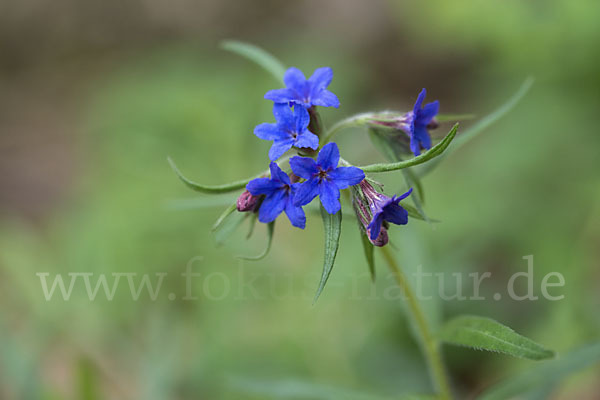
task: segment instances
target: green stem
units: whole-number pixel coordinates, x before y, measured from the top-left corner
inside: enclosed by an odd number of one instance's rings
[[[429,367],[431,376],[438,391],[441,399],[447,400],[452,399],[449,383],[439,349],[440,345],[432,333],[423,311],[416,296],[407,280],[405,275],[400,268],[388,247],[382,247],[383,255],[398,285],[404,292],[408,301],[408,308],[414,321],[420,337],[423,350],[425,356]]]
[[[364,125],[372,119],[375,113],[365,113],[353,116],[340,121],[333,125],[326,133],[323,138],[322,143],[323,145],[331,141],[336,134],[341,131],[348,128],[357,127]]]

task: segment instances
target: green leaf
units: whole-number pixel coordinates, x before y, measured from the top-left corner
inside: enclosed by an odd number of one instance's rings
[[[507,101],[491,113],[480,120],[474,125],[459,136],[455,141],[452,150],[446,153],[444,157],[455,151],[467,142],[475,137],[502,117],[512,110],[527,93],[533,84],[534,80],[532,77],[528,77],[515,94]],[[436,168],[439,163],[443,160],[443,156],[438,159],[419,168],[417,172],[418,176],[423,176],[429,173]]]
[[[560,381],[571,374],[588,367],[600,364],[600,342],[596,342],[582,347],[554,360],[542,363],[538,366],[529,369],[485,391],[477,400],[506,400],[537,389],[555,385]]]
[[[219,219],[223,219],[219,222],[218,220],[213,229],[213,231],[216,243],[219,246],[223,245],[229,237],[242,223],[247,216],[248,218],[248,213],[238,212],[229,212],[230,206],[223,214]]]
[[[424,163],[438,156],[444,152],[456,135],[459,124],[455,124],[448,134],[437,144],[426,152],[418,156],[408,160],[384,164],[374,164],[360,167],[365,173],[369,172],[373,173],[394,171],[410,167]]]
[[[374,245],[370,241],[366,233],[359,228],[359,232],[361,237],[361,241],[362,243],[365,256],[369,269],[372,281],[375,282],[376,277],[374,257]]]
[[[283,78],[286,68],[277,58],[260,47],[244,42],[232,40],[226,40],[220,43],[222,49],[232,52],[245,58],[255,63],[267,71],[278,81],[283,82]]]
[[[212,186],[204,185],[194,182],[188,179],[181,173],[172,159],[168,157],[168,162],[173,170],[177,175],[181,181],[193,190],[204,193],[225,193],[235,191],[244,188],[247,184],[253,178],[237,181],[231,183],[220,185],[216,185]],[[255,177],[259,177],[263,174],[260,174]]]
[[[266,257],[268,254],[271,248],[274,230],[275,221],[267,224],[267,245],[264,251],[260,254],[256,256],[237,256],[238,260],[239,259],[250,261],[258,261]]]
[[[218,218],[211,229],[213,232],[217,230],[226,219],[227,217],[237,210],[237,208],[236,203],[233,203],[225,209],[221,215]]]
[[[333,215],[327,212],[321,204],[321,213],[325,233],[324,242],[324,263],[322,277],[317,292],[313,301],[313,305],[317,301],[324,288],[333,267],[338,250],[341,231],[342,212],[341,210]]]
[[[515,357],[533,360],[541,360],[553,357],[554,352],[531,340],[515,332],[510,328],[488,318],[476,316],[460,316],[447,322],[440,332],[439,339],[445,343],[469,347],[476,349],[504,353]]]

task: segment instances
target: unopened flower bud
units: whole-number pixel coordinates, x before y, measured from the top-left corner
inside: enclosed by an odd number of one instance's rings
[[[388,243],[389,239],[387,230],[385,227],[381,227],[379,234],[375,240],[370,239],[370,230],[368,227],[366,232],[368,237],[370,241],[374,246],[381,247],[385,246]]]
[[[255,196],[251,194],[248,190],[245,190],[239,197],[237,200],[237,211],[244,212],[255,211],[259,200],[260,196]]]

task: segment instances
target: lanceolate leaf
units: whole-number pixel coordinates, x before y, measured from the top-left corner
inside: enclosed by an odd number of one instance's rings
[[[341,210],[333,215],[328,213],[321,204],[321,212],[325,234],[324,243],[324,263],[322,277],[316,294],[314,299],[313,304],[317,301],[324,288],[333,267],[338,250],[341,231],[342,212]]]
[[[533,390],[554,385],[571,374],[588,367],[600,364],[600,342],[584,346],[565,355],[557,359],[542,363],[519,374],[510,378],[503,382],[485,391],[477,400],[503,400],[510,399]]]
[[[180,172],[176,165],[171,158],[168,158],[168,162],[181,181],[193,190],[204,193],[225,193],[230,192],[244,188],[252,178],[221,185],[216,185],[212,186],[199,184],[188,179]],[[262,175],[258,175],[258,177]]]
[[[446,152],[444,157],[454,151],[467,142],[475,137],[505,115],[525,96],[533,84],[534,78],[528,77],[515,94],[506,102],[491,113],[480,120],[474,125],[463,133],[456,139],[451,152]],[[438,164],[442,161],[443,157],[441,157],[418,168],[417,175],[423,176],[429,173],[436,168]]]
[[[367,262],[371,276],[372,281],[375,282],[376,277],[374,257],[374,246],[369,240],[366,233],[359,229],[360,234],[364,252]]]
[[[458,124],[455,124],[448,134],[437,144],[426,152],[416,157],[403,161],[393,163],[381,164],[375,164],[359,167],[365,172],[386,172],[398,170],[410,167],[424,163],[438,156],[444,152],[454,138],[457,132]]]
[[[229,216],[237,209],[236,204],[237,203],[233,203],[222,213],[214,224],[211,230],[213,231],[213,232],[217,230],[226,219]]]
[[[256,256],[238,256],[237,258],[244,260],[253,261],[258,261],[262,259],[267,256],[271,248],[275,222],[272,222],[267,225],[267,245],[265,249],[260,255]]]
[[[215,239],[217,245],[223,245],[229,237],[244,220],[248,215],[248,213],[237,212],[231,212],[227,213],[229,209],[223,214],[223,220],[219,224],[214,226],[213,231]]]
[[[230,51],[247,59],[255,63],[260,66],[272,75],[276,79],[281,82],[283,82],[283,78],[285,71],[284,65],[275,57],[263,49],[251,44],[233,40],[226,40],[221,43],[221,47],[226,50]]]
[[[535,360],[541,360],[553,357],[554,352],[531,340],[523,336],[518,334],[510,328],[499,323],[491,319],[477,316],[460,316],[447,322],[440,332],[439,339],[445,343],[469,347],[477,349],[503,353],[520,358]]]

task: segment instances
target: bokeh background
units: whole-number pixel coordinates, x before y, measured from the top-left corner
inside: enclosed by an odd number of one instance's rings
[[[419,265],[429,271],[493,272],[493,279],[481,286],[487,300],[427,302],[432,322],[461,313],[489,315],[561,353],[598,339],[600,332],[600,188],[599,183],[600,3],[594,0],[490,1],[247,1],[4,0],[0,10],[0,399],[213,399],[319,398],[318,391],[343,400],[364,392],[382,396],[431,391],[425,368],[398,299],[386,299],[394,286],[379,258],[377,284],[371,285],[353,220],[346,218],[339,257],[326,290],[315,307],[311,301],[322,267],[322,230],[319,216],[311,218],[305,231],[293,229],[285,219],[278,224],[271,255],[259,263],[240,262],[235,255],[260,253],[266,241],[265,226],[258,226],[252,239],[245,241],[246,224],[218,247],[209,227],[235,195],[211,197],[191,193],[176,179],[165,158],[172,156],[187,176],[210,185],[238,179],[265,169],[268,144],[252,136],[253,126],[272,119],[270,103],[261,96],[280,84],[254,64],[218,48],[219,41],[232,38],[255,43],[307,73],[320,66],[331,66],[336,73],[331,88],[341,100],[342,108],[322,110],[327,125],[360,111],[383,109],[408,110],[421,87],[427,87],[429,100],[440,99],[442,112],[485,115],[514,93],[528,75],[537,78],[532,90],[510,114],[448,158],[425,181],[427,214],[443,221],[433,226],[418,221],[391,231],[396,252],[408,270]],[[167,274],[155,302],[144,292],[135,302],[123,280],[111,302],[101,293],[91,302],[79,283],[68,302],[57,296],[46,302],[36,273],[65,274],[71,272],[110,273]],[[465,349],[443,349],[458,394],[469,399],[501,379],[531,368],[536,363]],[[566,278],[563,301],[494,301],[491,295],[505,287],[509,275],[527,268],[522,256],[534,254],[537,295],[543,274],[559,270]],[[600,371],[589,369],[554,385],[536,398],[600,399]],[[339,144],[346,158],[363,162],[382,160],[361,130],[341,134]],[[195,300],[186,302],[182,273],[193,257],[202,257],[192,267],[202,277],[193,280]],[[389,191],[401,188],[401,174],[385,178]],[[439,138],[449,129],[444,124],[435,134]]]

